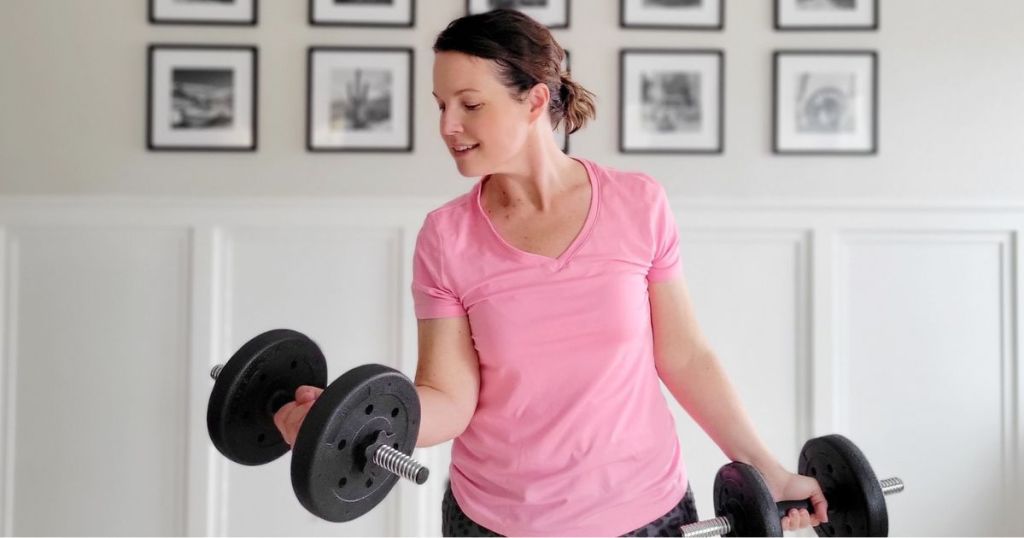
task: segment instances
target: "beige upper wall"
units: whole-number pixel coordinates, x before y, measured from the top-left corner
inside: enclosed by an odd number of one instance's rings
[[[438,113],[431,97],[431,41],[449,20],[464,13],[465,0],[418,0],[415,29],[314,28],[307,24],[307,0],[262,0],[258,27],[153,26],[147,23],[146,0],[1,0],[0,11],[0,194],[105,194],[213,196],[454,196],[467,190],[475,179],[459,176],[437,134]],[[617,0],[573,0],[570,28],[555,35],[573,54],[573,75],[599,96],[599,120],[572,138],[573,153],[621,168],[642,170],[655,176],[675,195],[687,197],[801,199],[1024,200],[1024,0],[881,0],[881,29],[876,32],[777,32],[772,29],[772,0],[727,0],[725,32],[620,30]],[[154,42],[255,44],[260,50],[259,148],[256,153],[154,153],[145,151],[146,46]],[[411,154],[310,154],[305,151],[305,53],[309,45],[372,45],[408,45],[416,48],[415,151]],[[880,153],[871,157],[784,157],[771,154],[771,57],[775,48],[873,48],[880,53]],[[726,58],[725,153],[717,156],[642,156],[617,153],[618,49],[629,46],[723,48]]]

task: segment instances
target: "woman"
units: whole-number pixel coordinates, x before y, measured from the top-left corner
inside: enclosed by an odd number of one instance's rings
[[[733,388],[696,324],[680,268],[677,229],[662,186],[645,174],[624,172],[563,154],[551,132],[561,122],[573,133],[595,114],[593,96],[559,69],[565,53],[543,26],[515,10],[498,10],[456,19],[435,39],[434,94],[440,113],[440,132],[462,176],[483,178],[468,193],[429,213],[417,238],[412,289],[418,321],[419,359],[415,380],[422,411],[418,448],[453,440],[450,484],[443,502],[444,535],[679,535],[679,525],[698,519],[671,413],[659,387],[661,381],[731,460],[749,463],[762,472],[776,500],[811,499],[816,514],[794,510],[781,521],[786,531],[825,522],[827,505],[816,480],[786,471],[756,433]],[[274,419],[290,444],[319,389],[304,386]]]

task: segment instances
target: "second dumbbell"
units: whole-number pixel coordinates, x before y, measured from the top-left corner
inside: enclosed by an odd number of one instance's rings
[[[813,528],[819,536],[888,536],[888,519],[885,496],[903,491],[903,483],[898,477],[879,481],[863,454],[851,441],[841,435],[829,435],[807,441],[802,449],[798,465],[799,474],[813,477],[818,481],[829,504],[829,521]],[[715,518],[686,525],[681,528],[683,536],[783,536],[781,520],[791,509],[804,509],[813,514],[814,509],[809,500],[775,502],[760,472],[750,465],[734,462],[722,467],[716,476],[714,490]]]

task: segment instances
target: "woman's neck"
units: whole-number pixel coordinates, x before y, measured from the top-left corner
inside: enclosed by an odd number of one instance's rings
[[[564,154],[555,143],[550,133],[543,133],[535,136],[547,136],[549,140],[541,140],[534,144],[527,144],[518,164],[510,167],[510,171],[491,174],[485,179],[486,188],[489,192],[491,200],[497,205],[505,208],[530,212],[543,213],[551,211],[556,200],[562,195],[578,187],[582,181],[587,181],[586,173],[579,162]]]

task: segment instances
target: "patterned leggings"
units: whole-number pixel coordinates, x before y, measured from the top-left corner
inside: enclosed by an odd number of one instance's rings
[[[641,537],[656,536],[681,536],[680,527],[684,524],[695,522],[699,520],[692,491],[688,485],[687,492],[677,505],[661,517],[647,525],[634,530],[622,536],[637,536]],[[445,493],[442,504],[442,536],[459,537],[495,537],[500,535],[474,522],[462,512],[453,495],[449,484]]]

